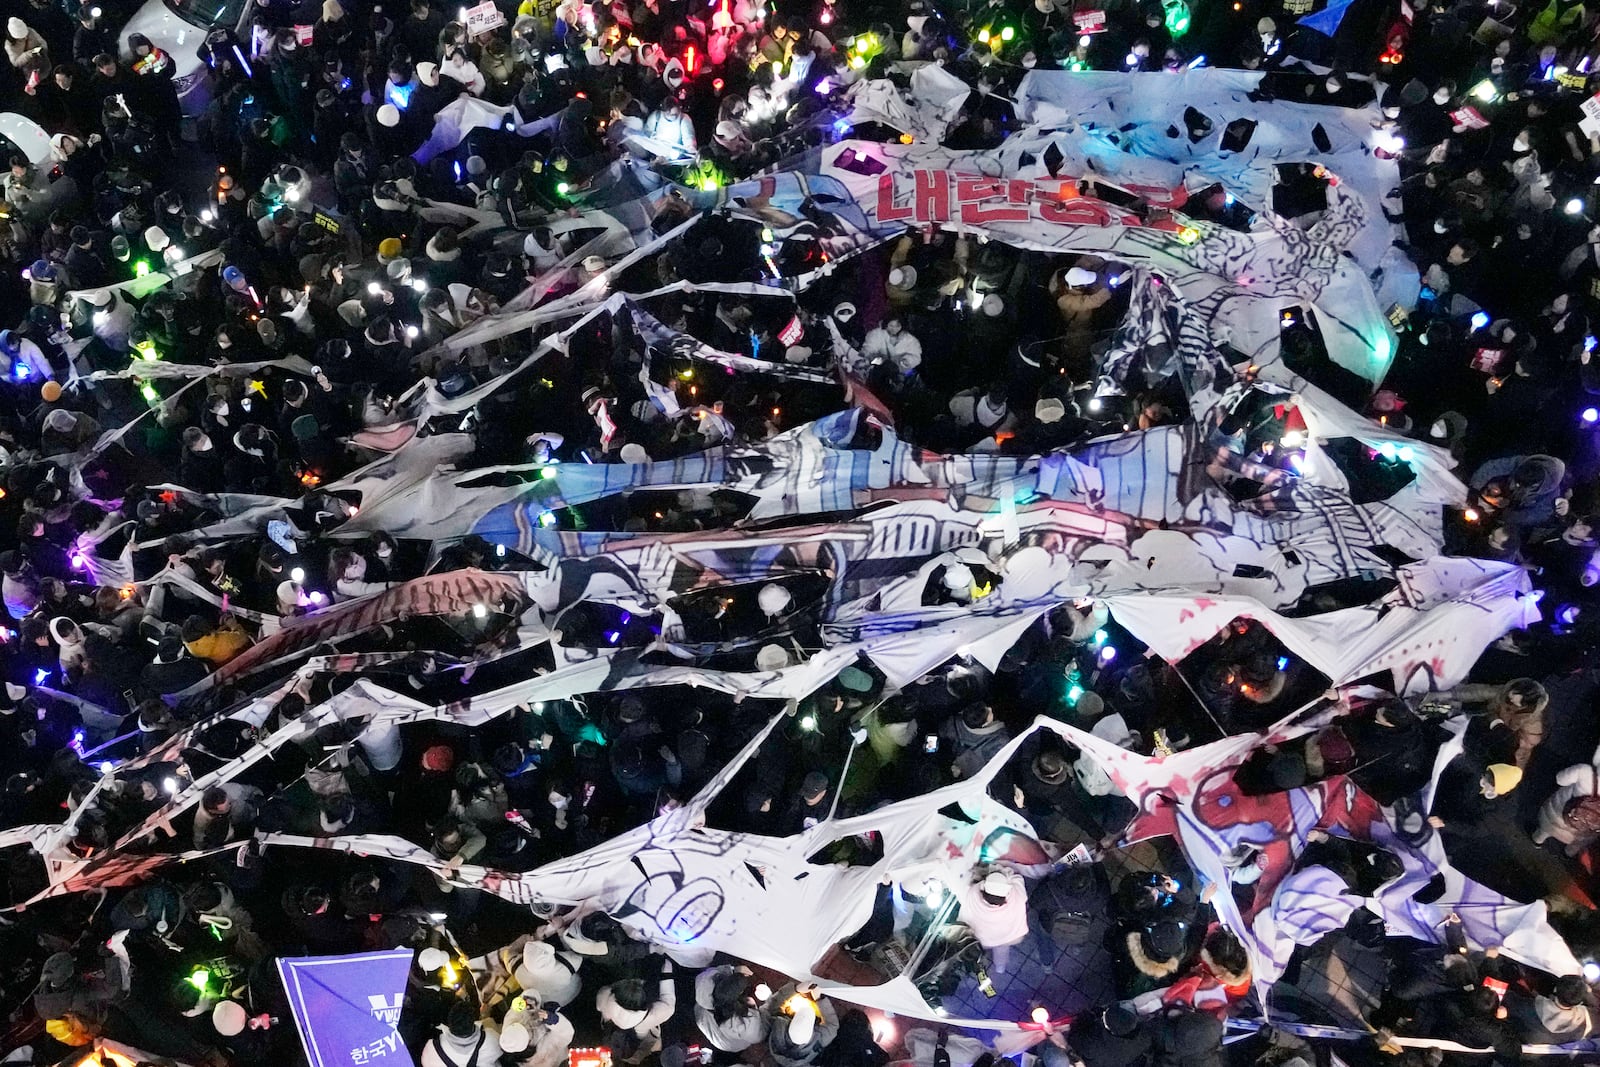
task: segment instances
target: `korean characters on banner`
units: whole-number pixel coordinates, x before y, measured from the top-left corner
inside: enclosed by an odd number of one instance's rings
[[[954,223],[977,227],[1038,221],[1062,226],[1139,227],[1177,232],[1183,227],[1163,209],[1178,209],[1186,198],[1183,189],[1145,188],[1129,189],[1156,210],[1144,215],[1093,197],[1074,179],[1003,179],[960,175],[949,171],[920,169],[908,172],[888,172],[878,175],[874,211],[878,224],[902,222],[916,225]]]

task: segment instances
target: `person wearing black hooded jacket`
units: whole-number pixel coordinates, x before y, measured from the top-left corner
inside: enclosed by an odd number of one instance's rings
[[[1224,1021],[1209,1012],[1175,1009],[1169,1011],[1155,1022],[1153,1067],[1223,1067],[1222,1042]]]

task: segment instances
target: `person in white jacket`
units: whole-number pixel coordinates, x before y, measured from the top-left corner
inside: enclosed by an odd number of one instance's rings
[[[26,378],[40,384],[55,377],[55,373],[44,353],[34,341],[12,330],[2,330],[0,334],[0,368],[6,376],[18,380]],[[26,365],[27,370],[18,372],[18,364]]]
[[[879,326],[868,332],[864,338],[861,353],[866,360],[873,364],[891,363],[904,374],[921,363],[922,346],[919,340],[905,328],[904,322],[897,316],[890,316]]]
[[[1576,856],[1585,850],[1600,837],[1600,831],[1587,828],[1587,819],[1573,819],[1574,808],[1580,801],[1600,794],[1600,775],[1593,764],[1587,763],[1567,767],[1556,775],[1556,789],[1540,807],[1537,830],[1532,837],[1538,845],[1553,840],[1563,845],[1568,856]]]
[[[525,992],[529,1001],[544,1005],[563,1007],[572,1001],[581,989],[581,979],[578,974],[583,957],[570,951],[558,950],[549,942],[540,940],[528,940],[523,947],[522,960],[514,971],[515,978]]]
[[[463,1002],[457,1002],[450,1008],[446,1024],[439,1027],[439,1032],[424,1043],[420,1058],[420,1067],[497,1067],[502,1051],[496,1035],[483,1026],[470,1006]]]
[[[981,946],[990,952],[995,973],[1003,973],[1009,961],[1010,946],[1022,941],[1028,933],[1027,914],[1027,895],[1023,878],[1012,871],[995,867],[980,881],[968,885],[961,894],[959,919],[970,928]]]
[[[574,1024],[560,1012],[514,1007],[504,1018],[499,1037],[505,1067],[555,1067],[567,1061],[575,1032]]]
[[[697,976],[695,984],[695,1020],[702,1034],[711,1046],[723,1052],[737,1054],[763,1041],[767,1035],[768,1016],[760,1009],[751,979],[753,973],[748,967],[725,965],[704,970]]]
[[[596,995],[596,1009],[602,1019],[614,1028],[632,1033],[639,1040],[638,1052],[646,1056],[653,1054],[662,1048],[661,1027],[673,1014],[676,1008],[676,995],[671,961],[662,960],[663,969],[659,980],[628,978],[603,987]]]

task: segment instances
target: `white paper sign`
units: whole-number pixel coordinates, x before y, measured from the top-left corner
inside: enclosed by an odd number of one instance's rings
[[[485,2],[467,10],[466,30],[470,38],[506,25],[506,18],[491,0]]]

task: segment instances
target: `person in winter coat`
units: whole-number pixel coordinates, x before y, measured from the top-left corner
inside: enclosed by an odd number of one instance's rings
[[[960,901],[960,920],[967,925],[981,946],[990,952],[994,973],[1003,973],[1009,960],[1010,947],[1022,941],[1028,934],[1027,892],[1022,878],[1016,872],[997,868],[987,873],[983,879],[969,885],[963,890]]]
[[[1582,975],[1567,975],[1557,979],[1550,993],[1516,1001],[1509,1005],[1513,1020],[1520,1026],[1525,1043],[1558,1044],[1582,1040],[1593,1032],[1593,1019],[1590,1011],[1594,997]]]
[[[572,1022],[560,1012],[527,1008],[507,1012],[499,1036],[503,1067],[554,1067],[567,1062],[575,1031]]]
[[[753,972],[746,966],[724,965],[705,969],[697,977],[695,983],[695,1020],[702,1034],[711,1046],[723,1052],[737,1054],[766,1040],[769,1019],[758,1005],[751,979]]]
[[[1125,970],[1126,980],[1121,990],[1126,996],[1134,996],[1173,984],[1182,969],[1188,950],[1186,923],[1168,918],[1159,918],[1124,934],[1127,961],[1132,970]]]
[[[1569,766],[1556,775],[1557,787],[1541,806],[1538,816],[1538,826],[1532,838],[1538,845],[1552,840],[1562,845],[1568,856],[1577,856],[1588,848],[1600,835],[1600,777],[1593,762]]]
[[[1212,924],[1203,941],[1199,958],[1186,975],[1171,986],[1163,997],[1164,1004],[1186,1004],[1199,1010],[1207,1010],[1226,1015],[1231,1005],[1247,995],[1251,985],[1251,969],[1248,955],[1237,938],[1221,924]]]
[[[815,997],[799,992],[797,985],[789,984],[779,990],[772,1003],[777,1006],[767,1040],[769,1057],[782,1067],[806,1067],[815,1062],[838,1034],[840,1024],[838,1014],[831,1001],[825,997]]]
[[[503,1051],[498,1038],[481,1024],[469,1004],[459,1001],[451,1006],[446,1023],[440,1026],[437,1034],[424,1043],[420,1059],[420,1067],[496,1067]]]
[[[128,981],[128,971],[120,958],[102,947],[100,967],[94,972],[81,968],[70,953],[57,952],[45,960],[38,985],[33,995],[33,1006],[41,1020],[58,1020],[72,1016],[90,1025],[103,1022],[112,1006],[124,998]]]
[[[224,614],[217,626],[212,627],[199,615],[190,616],[183,624],[182,633],[185,646],[192,655],[215,666],[222,666],[231,660],[251,644],[251,639],[238,622],[231,614]]]
[[[579,973],[583,957],[570,951],[558,950],[547,941],[531,939],[523,947],[522,962],[514,969],[514,976],[530,1000],[541,1004],[562,1007],[570,1003],[582,988]]]
[[[1511,681],[1502,688],[1492,706],[1496,723],[1511,731],[1515,738],[1515,745],[1510,762],[1519,769],[1525,770],[1533,751],[1544,739],[1549,696],[1544,686],[1532,679],[1523,678]]]
[[[1546,455],[1528,455],[1496,459],[1483,463],[1473,474],[1469,482],[1483,510],[1494,513],[1502,523],[1528,539],[1529,534],[1545,526],[1554,524],[1566,469],[1562,460]]]
[[[1119,1004],[1115,1004],[1099,1012],[1084,1012],[1074,1017],[1065,1035],[1065,1047],[1088,1067],[1133,1067],[1148,1060],[1152,1046],[1152,1026],[1144,1025],[1134,1010]],[[1065,1067],[1072,1060],[1052,1042],[1039,1046],[1046,1067]]]
[[[1494,833],[1498,828],[1491,818],[1506,805],[1499,802],[1519,785],[1524,774],[1518,767],[1504,763],[1493,763],[1480,770],[1469,760],[1459,757],[1446,766],[1441,774],[1428,822],[1437,829],[1450,828],[1454,833],[1469,834]]]
[[[1064,342],[1068,354],[1080,358],[1086,357],[1094,336],[1094,318],[1096,312],[1110,302],[1113,292],[1096,270],[1105,264],[1096,257],[1085,257],[1075,266],[1057,271],[1050,279],[1050,292],[1064,326]]]
[[[12,17],[7,20],[5,47],[7,58],[11,66],[21,72],[25,78],[37,72],[41,78],[52,66],[48,47],[43,37],[19,18]]]
[[[663,959],[660,978],[627,978],[602,987],[596,995],[596,1009],[602,1020],[616,1029],[631,1032],[639,1042],[639,1051],[648,1057],[662,1047],[661,1028],[672,1016],[676,1008],[676,995],[671,962]]]
[[[197,809],[193,830],[194,847],[198,849],[211,847],[237,839],[250,833],[254,826],[263,794],[261,790],[252,786],[229,782],[212,786],[206,790]]]
[[[903,320],[898,316],[888,316],[879,326],[868,332],[863,341],[861,352],[862,358],[872,364],[889,364],[903,373],[913,369],[921,363],[922,343],[906,329]]]
[[[12,550],[0,554],[0,572],[3,576],[0,580],[0,595],[3,599],[6,610],[13,619],[20,620],[37,608],[41,600],[40,582],[32,566],[18,551]]]
[[[146,696],[161,697],[178,693],[206,677],[210,669],[206,662],[189,654],[181,638],[175,635],[168,635],[160,640],[155,659],[141,670],[139,684]]]
[[[1225,1062],[1222,1053],[1222,1040],[1224,1025],[1222,1019],[1209,1013],[1184,1010],[1169,1010],[1157,1021],[1154,1037],[1153,1067],[1218,1067]]]
[[[81,671],[87,662],[87,655],[84,648],[85,635],[80,627],[69,618],[61,615],[51,620],[49,627],[50,633],[59,650],[59,662],[63,672]]]
[[[995,716],[992,707],[980,702],[968,706],[946,724],[943,734],[953,742],[952,752],[954,758],[951,770],[955,777],[961,779],[969,778],[989,762],[1010,740],[1009,731]]]
[[[43,452],[48,456],[67,455],[78,451],[97,440],[102,431],[99,423],[90,416],[56,407],[45,418],[40,440]]]

